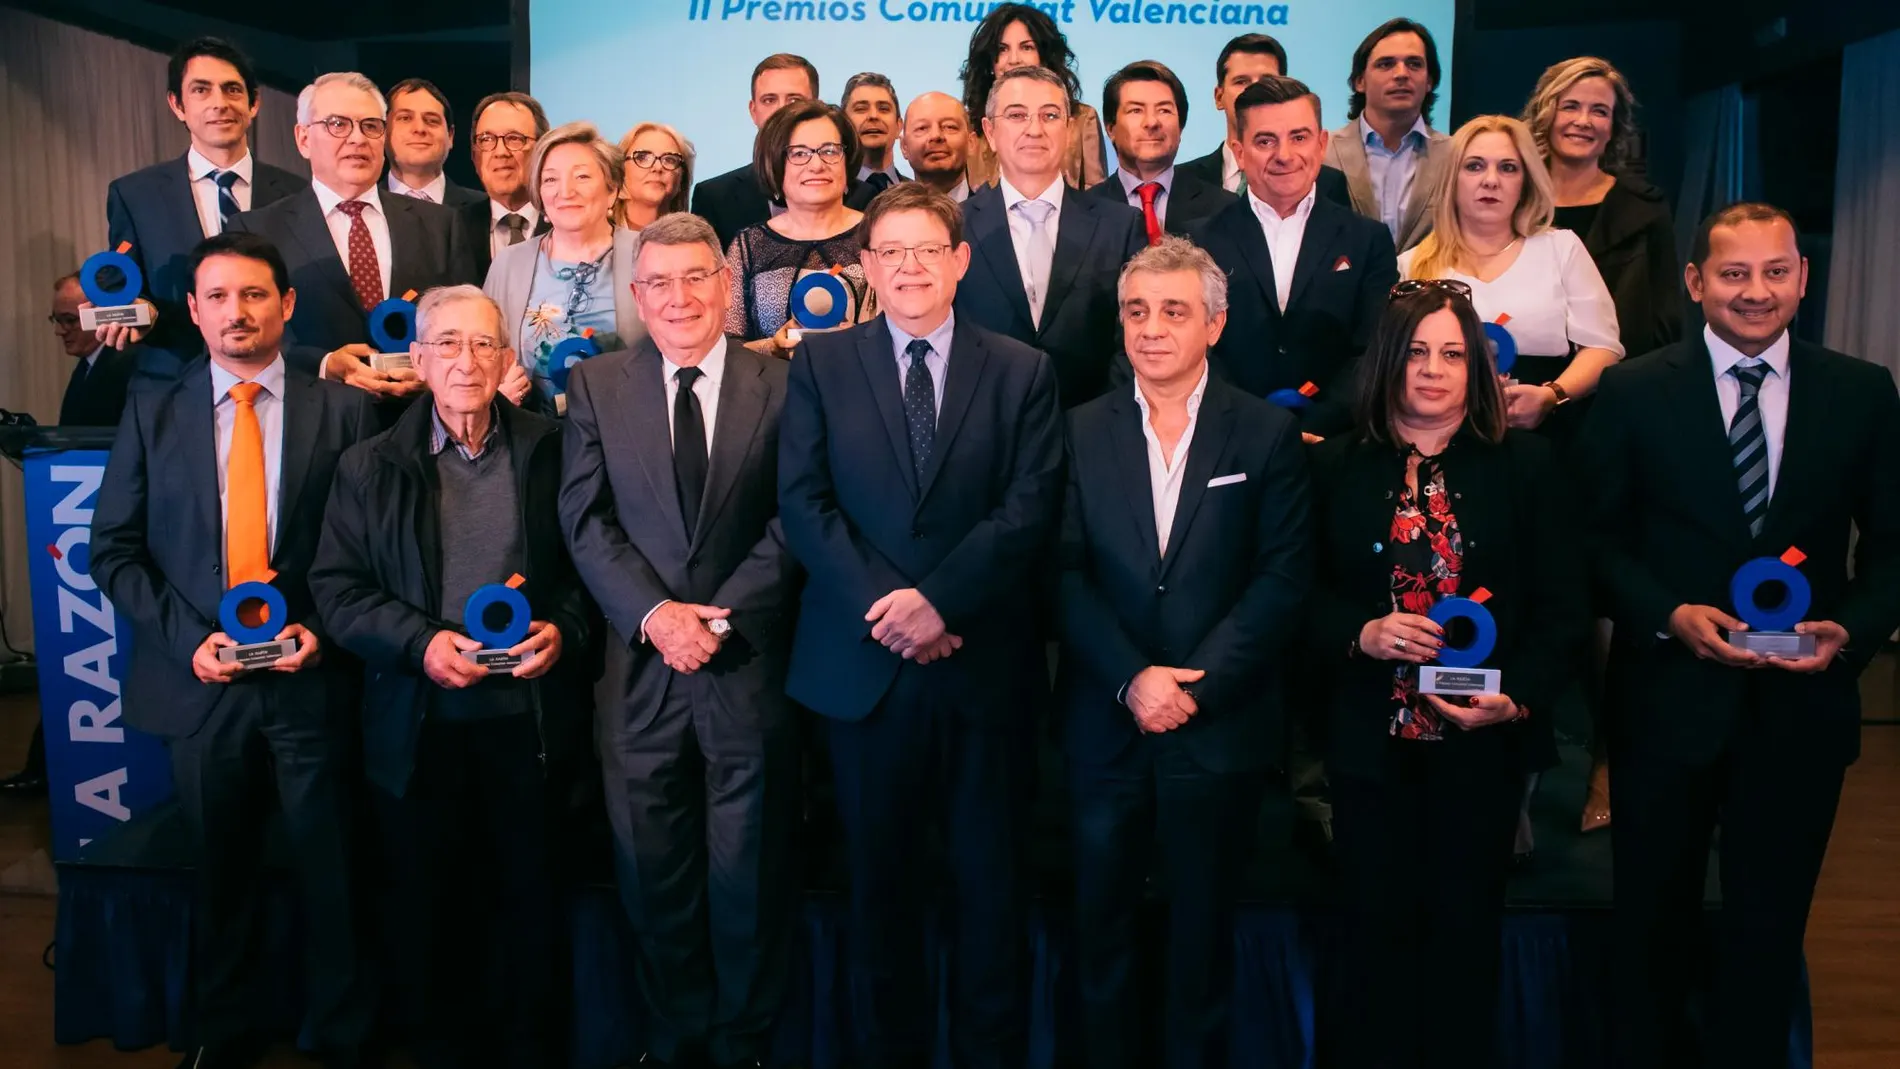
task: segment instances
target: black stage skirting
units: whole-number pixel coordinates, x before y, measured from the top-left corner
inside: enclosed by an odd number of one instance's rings
[[[107,1039],[122,1048],[189,1045],[190,874],[180,866],[176,825],[156,816],[88,849],[88,862],[61,866],[54,1037],[62,1044]],[[1565,747],[1565,765],[1547,777],[1536,810],[1538,856],[1515,881],[1503,939],[1503,982],[1498,1021],[1502,1064],[1518,1069],[1593,1069],[1607,1065],[1609,845],[1606,833],[1582,838],[1575,831],[1587,758],[1578,747]],[[1338,936],[1324,873],[1285,845],[1287,802],[1283,796],[1267,803],[1251,904],[1237,918],[1233,1069],[1312,1069],[1317,1035],[1331,1025],[1329,965]],[[606,1069],[639,1059],[644,1029],[633,972],[634,942],[611,885],[590,881],[566,897],[572,985],[569,1042],[573,1069]],[[835,890],[837,874],[818,865],[801,916],[790,991],[776,1036],[774,1065],[831,1069],[847,1066],[844,903]],[[1045,856],[1043,893],[1031,918],[1030,1069],[1060,1066],[1078,1049],[1072,931],[1068,928],[1059,821],[1052,805],[1036,813]],[[297,1035],[299,1020],[294,906],[281,884],[267,912],[267,976],[258,998],[272,1028],[286,1038]],[[1790,1069],[1811,1067],[1811,1027],[1804,982],[1789,1054]],[[1394,1008],[1394,1014],[1431,1012],[1428,1003]],[[949,1069],[948,1050],[939,1050],[937,1066]]]

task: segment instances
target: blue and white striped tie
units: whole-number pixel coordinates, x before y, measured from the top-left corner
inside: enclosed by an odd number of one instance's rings
[[[218,187],[218,203],[220,232],[229,227],[230,219],[241,211],[234,194],[234,187],[240,176],[235,170],[214,171],[211,176]]]
[[[1730,425],[1728,437],[1745,516],[1752,536],[1760,536],[1769,506],[1769,460],[1758,395],[1769,368],[1759,360],[1747,360],[1730,368],[1740,387],[1740,400]]]

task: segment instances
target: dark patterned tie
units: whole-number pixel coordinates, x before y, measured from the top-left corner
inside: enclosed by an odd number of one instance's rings
[[[922,338],[909,342],[905,350],[909,361],[903,384],[904,406],[914,469],[920,485],[931,456],[937,420],[934,383],[925,360],[931,349],[930,343]]]
[[[218,205],[220,225],[220,231],[227,228],[232,218],[241,211],[234,194],[234,186],[240,177],[233,169],[214,173],[214,179],[218,189]]]
[[[1747,361],[1734,365],[1730,370],[1740,385],[1740,400],[1729,428],[1729,441],[1744,511],[1752,536],[1759,536],[1768,510],[1769,498],[1769,460],[1758,395],[1768,370],[1764,363]]]
[[[889,172],[877,171],[869,175],[866,180],[875,193],[881,193],[892,186],[893,180]]]
[[[384,295],[379,264],[371,236],[362,216],[369,205],[362,201],[342,201],[337,207],[352,219],[348,233],[348,274],[353,288],[366,313],[382,301]]]
[[[507,230],[507,238],[506,245],[511,246],[521,243],[524,239],[526,224],[526,218],[518,213],[508,213],[501,218],[500,222]]]
[[[707,440],[701,408],[692,386],[704,375],[698,367],[685,367],[676,372],[677,389],[674,404],[673,450],[676,479],[686,533],[689,540],[693,537],[707,478],[708,464]]]

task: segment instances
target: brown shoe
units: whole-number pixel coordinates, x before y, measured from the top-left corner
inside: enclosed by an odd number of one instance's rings
[[[1586,799],[1582,814],[1580,830],[1583,834],[1607,828],[1611,825],[1612,817],[1609,790],[1609,777],[1610,771],[1607,758],[1597,758],[1593,765],[1590,774]]]

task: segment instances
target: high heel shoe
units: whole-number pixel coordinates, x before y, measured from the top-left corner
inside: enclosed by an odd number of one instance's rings
[[[1612,820],[1609,786],[1610,768],[1606,757],[1594,761],[1589,779],[1586,799],[1581,818],[1580,831],[1586,834],[1610,827]]]

